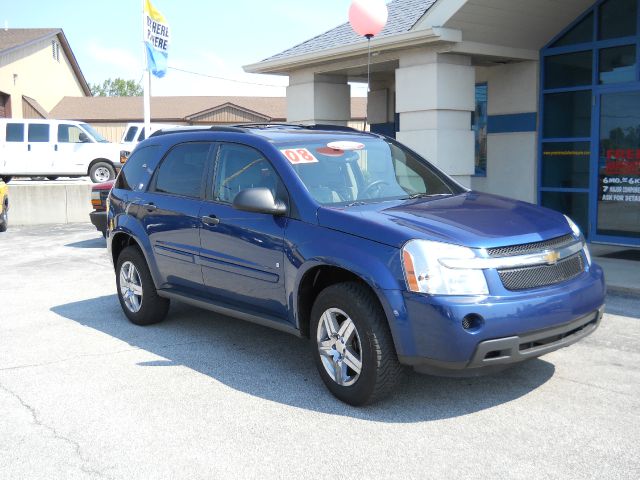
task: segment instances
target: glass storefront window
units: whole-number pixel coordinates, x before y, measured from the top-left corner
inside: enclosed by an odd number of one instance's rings
[[[554,142],[543,144],[542,151],[542,186],[554,188],[589,188],[589,182],[590,142]]]
[[[605,84],[627,82],[635,80],[636,72],[636,49],[635,45],[629,45],[625,46],[609,48],[600,50],[599,71],[599,80],[601,84]]]
[[[592,82],[592,50],[545,57],[545,70],[544,81],[546,89],[590,85]]]
[[[603,94],[601,98],[600,133],[600,145],[598,169],[598,214],[597,228],[598,234],[622,236],[637,236],[640,232],[640,91]]]
[[[476,109],[472,116],[472,128],[475,138],[475,176],[486,176],[487,172],[487,134],[488,114],[487,110],[488,100],[488,88],[487,84],[478,84],[475,88]]]
[[[547,94],[544,95],[544,119],[543,136],[546,138],[590,137],[591,110],[592,94],[590,90],[584,90],[561,93]]]
[[[593,13],[589,13],[587,16],[561,37],[551,46],[553,47],[557,47],[589,42],[593,41],[593,27],[594,17]]]
[[[546,191],[541,193],[541,204],[546,207],[558,211],[567,215],[575,221],[583,232],[588,232],[588,193],[562,192],[548,192]]]
[[[637,0],[608,0],[601,5],[599,11],[598,40],[604,40],[636,35],[637,23]]]

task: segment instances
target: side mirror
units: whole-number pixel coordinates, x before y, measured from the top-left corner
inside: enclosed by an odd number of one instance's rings
[[[83,132],[82,131],[79,135],[79,139],[80,143],[89,143],[90,141],[90,140],[87,134]]]
[[[275,199],[270,189],[262,187],[257,188],[250,188],[240,191],[235,197],[233,201],[233,208],[238,210],[252,212],[268,214],[280,216],[287,214],[287,206],[282,202]]]

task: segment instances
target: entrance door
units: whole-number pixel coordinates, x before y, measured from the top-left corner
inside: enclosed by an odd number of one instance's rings
[[[640,90],[628,90],[601,94],[599,104],[599,143],[597,173],[597,188],[598,194],[595,200],[595,226],[594,239],[612,241],[618,243],[637,243],[640,238]]]

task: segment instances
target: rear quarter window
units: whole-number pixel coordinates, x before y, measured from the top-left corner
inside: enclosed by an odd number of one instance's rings
[[[160,159],[161,149],[159,145],[149,145],[135,150],[128,159],[117,178],[114,188],[133,191],[144,191],[147,187],[155,169],[158,164]]]

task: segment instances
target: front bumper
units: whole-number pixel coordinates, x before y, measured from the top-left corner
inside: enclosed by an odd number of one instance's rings
[[[401,363],[415,367],[420,371],[435,373],[441,371],[486,370],[540,356],[576,342],[593,332],[601,321],[605,292],[604,276],[600,267],[594,264],[587,271],[570,281],[550,287],[496,296],[474,297],[433,296],[394,291],[385,291],[391,327],[397,352]],[[465,328],[465,319],[474,319],[472,328]]]

